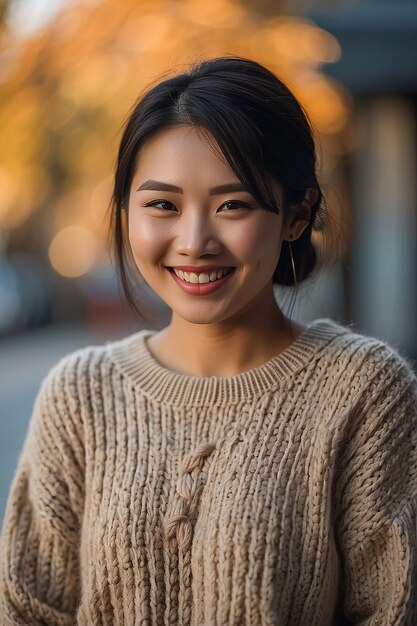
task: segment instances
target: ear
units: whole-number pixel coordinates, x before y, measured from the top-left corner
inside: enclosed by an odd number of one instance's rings
[[[311,222],[311,207],[316,203],[319,196],[319,191],[315,188],[307,188],[303,199],[299,205],[291,209],[287,222],[284,234],[283,239],[289,241],[293,241],[299,238],[305,229]]]

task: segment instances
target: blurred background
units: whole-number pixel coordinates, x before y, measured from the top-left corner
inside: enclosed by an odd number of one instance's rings
[[[122,336],[151,324],[132,317],[120,296],[120,287],[112,262],[108,232],[108,207],[118,142],[126,116],[141,90],[162,73],[179,71],[190,62],[227,53],[254,58],[282,77],[305,107],[317,133],[320,165],[319,177],[338,230],[331,261],[319,276],[299,290],[277,290],[277,298],[294,304],[293,317],[305,322],[326,315],[386,341],[401,351],[416,367],[417,351],[417,98],[417,3],[413,0],[310,1],[304,0],[116,0],[0,0],[0,520],[39,384],[52,365],[71,350]],[[169,312],[145,286],[141,298],[141,308],[160,328],[168,322]]]

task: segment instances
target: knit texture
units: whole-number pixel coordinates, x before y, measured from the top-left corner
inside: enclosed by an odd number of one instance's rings
[[[0,625],[49,626],[137,626],[141,625],[330,626],[348,623],[380,626],[417,625],[417,380],[407,360],[387,344],[325,318],[316,320],[284,351],[261,366],[231,377],[194,377],[169,371],[156,361],[145,342],[153,331],[144,330],[118,341],[76,351],[59,362],[46,377],[40,389],[10,491],[0,542]]]

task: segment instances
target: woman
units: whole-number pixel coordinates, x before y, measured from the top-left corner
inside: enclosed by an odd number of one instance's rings
[[[150,624],[324,626],[335,624],[392,625],[417,623],[417,502],[417,381],[408,362],[387,344],[324,318],[303,326],[284,316],[273,294],[273,284],[294,285],[306,280],[317,264],[310,233],[325,217],[315,169],[315,150],[310,127],[302,109],[287,87],[264,67],[247,59],[228,57],[201,62],[185,73],[157,83],[135,106],[123,132],[115,175],[113,224],[123,283],[130,298],[127,263],[129,255],[138,273],[173,311],[169,326],[158,332],[147,329],[100,347],[89,347],[65,357],[48,375],[40,390],[9,498],[2,535],[1,600],[4,624],[91,625]]]

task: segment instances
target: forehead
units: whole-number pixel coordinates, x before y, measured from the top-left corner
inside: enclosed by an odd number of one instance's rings
[[[180,126],[161,129],[144,142],[138,152],[135,164],[135,176],[147,177],[156,173],[164,174],[172,178],[185,176],[190,178],[195,176],[197,172],[205,174],[205,178],[210,179],[223,176],[229,181],[238,181],[236,175],[224,157],[215,139],[207,130],[200,127],[186,126]]]

